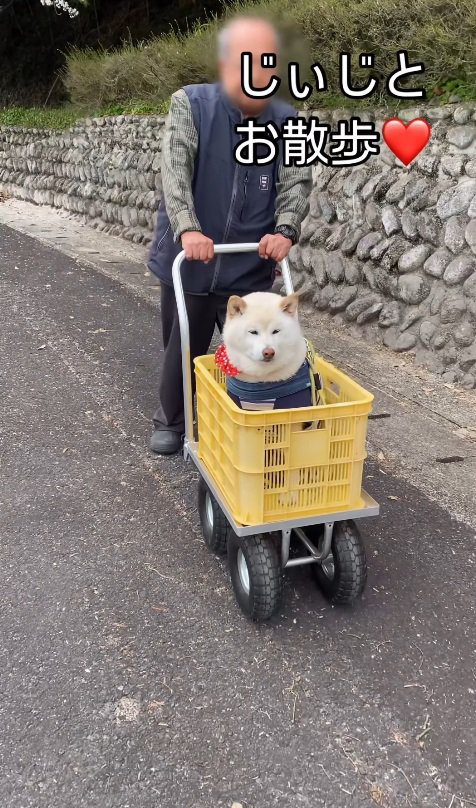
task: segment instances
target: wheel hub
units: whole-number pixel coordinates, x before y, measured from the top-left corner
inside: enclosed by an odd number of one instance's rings
[[[334,559],[332,554],[328,555],[321,563],[321,567],[323,572],[329,580],[333,580],[335,575],[335,566]]]
[[[245,556],[241,548],[238,550],[237,559],[238,571],[241,584],[246,594],[249,594],[250,590],[249,572]]]
[[[211,497],[209,493],[207,492],[205,500],[205,510],[206,516],[210,529],[213,529],[214,524],[214,520],[213,505]]]

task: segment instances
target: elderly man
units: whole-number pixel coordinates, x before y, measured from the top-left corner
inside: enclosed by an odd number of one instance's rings
[[[151,449],[158,454],[173,454],[181,448],[184,429],[184,414],[179,327],[171,276],[171,265],[182,247],[188,260],[183,269],[183,279],[189,320],[192,358],[207,352],[216,325],[221,328],[225,315],[229,295],[269,290],[273,282],[276,261],[282,260],[299,237],[301,222],[307,211],[311,169],[283,166],[280,161],[262,166],[242,166],[234,160],[234,148],[241,138],[235,131],[236,124],[251,116],[264,123],[272,120],[278,127],[295,112],[289,105],[277,100],[250,98],[243,92],[241,84],[241,54],[245,51],[252,53],[254,88],[267,88],[273,70],[260,64],[262,53],[278,53],[278,39],[275,29],[264,19],[237,17],[224,28],[219,35],[219,83],[186,86],[173,94],[163,142],[162,165],[163,195],[159,207],[156,231],[150,252],[149,269],[160,279],[163,339],[165,352],[159,391],[159,407],[153,417],[155,428],[151,440]],[[259,253],[214,256],[214,242],[259,242]]]

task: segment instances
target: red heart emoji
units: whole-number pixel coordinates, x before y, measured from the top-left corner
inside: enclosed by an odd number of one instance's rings
[[[415,119],[406,124],[398,118],[391,118],[384,123],[382,131],[383,137],[387,145],[396,156],[404,165],[408,165],[423,149],[427,144],[431,134],[431,129],[428,123],[424,119],[420,118]]]

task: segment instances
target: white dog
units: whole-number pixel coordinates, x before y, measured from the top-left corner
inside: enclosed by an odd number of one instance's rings
[[[223,344],[216,353],[216,363],[226,373],[228,393],[241,408],[251,410],[304,407],[317,403],[316,388],[319,389],[312,371],[308,344],[301,330],[298,317],[298,297],[295,293],[285,297],[272,293],[256,292],[243,297],[231,296],[228,303],[227,316],[223,332]]]

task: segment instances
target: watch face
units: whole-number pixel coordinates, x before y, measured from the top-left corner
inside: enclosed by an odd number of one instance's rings
[[[277,231],[279,233],[285,237],[290,239],[290,240],[294,241],[296,235],[294,230],[292,227],[283,225],[283,226],[279,227]]]

